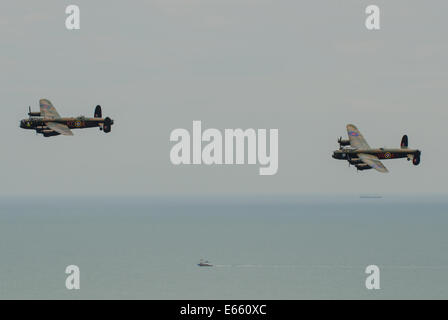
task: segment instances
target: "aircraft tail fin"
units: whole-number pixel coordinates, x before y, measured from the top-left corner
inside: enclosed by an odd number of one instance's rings
[[[400,146],[402,148],[407,148],[408,146],[408,137],[407,135],[403,135]]]
[[[100,105],[97,105],[95,109],[94,116],[96,118],[102,118],[102,110]]]

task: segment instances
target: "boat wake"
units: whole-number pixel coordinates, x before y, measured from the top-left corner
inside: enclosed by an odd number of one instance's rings
[[[295,268],[318,269],[365,269],[366,265],[363,266],[359,265],[302,265],[296,264],[286,265],[278,265],[256,264],[218,264],[213,267],[220,268],[281,268]],[[447,265],[434,266],[414,265],[378,265],[382,269],[448,269]]]

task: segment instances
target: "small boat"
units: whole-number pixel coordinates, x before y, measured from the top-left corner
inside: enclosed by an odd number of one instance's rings
[[[198,266],[203,267],[210,267],[214,266],[208,261],[203,259],[202,258],[198,264]]]

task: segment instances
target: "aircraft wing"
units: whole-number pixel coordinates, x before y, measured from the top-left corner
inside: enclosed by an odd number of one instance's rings
[[[348,124],[347,126],[347,130],[348,136],[350,143],[351,146],[358,149],[370,149],[370,147],[367,143],[363,136],[354,124]]]
[[[54,131],[59,133],[63,135],[69,136],[73,136],[73,134],[69,127],[64,124],[61,123],[49,122],[45,124],[47,125],[46,126]]]
[[[56,119],[60,118],[60,116],[50,101],[46,99],[42,99],[38,102],[40,103],[40,108],[41,116],[48,119]]]
[[[383,173],[387,173],[388,171],[387,169],[377,157],[373,155],[369,154],[367,154],[359,153],[358,155],[359,157],[362,161],[378,171]]]

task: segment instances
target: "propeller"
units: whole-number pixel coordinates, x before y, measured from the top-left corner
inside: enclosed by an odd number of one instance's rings
[[[342,136],[340,136],[338,140],[339,145],[339,149],[342,150],[343,147],[341,143],[342,140]]]

